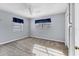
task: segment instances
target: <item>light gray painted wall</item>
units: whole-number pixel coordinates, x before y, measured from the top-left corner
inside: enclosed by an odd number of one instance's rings
[[[46,39],[56,41],[64,42],[65,40],[65,14],[63,12],[62,14],[52,15],[53,16],[44,17],[33,19],[31,21],[31,36],[34,37]],[[51,18],[52,23],[51,21],[51,27],[45,30],[46,29],[39,30],[41,29],[37,29],[35,24],[35,20],[40,19],[43,18]]]
[[[35,23],[35,19],[34,19],[30,20],[24,17],[10,13],[3,11],[0,10],[0,34],[1,32],[0,37],[0,44],[6,43],[7,42],[16,40],[22,38],[31,36],[34,37],[46,39],[51,40],[63,42],[65,41],[65,14],[64,13],[56,15],[49,16],[45,17],[37,18],[36,19],[47,18],[51,18],[52,22],[51,23],[51,27],[50,28],[45,30],[46,29],[41,30],[36,28],[35,25],[36,27]],[[13,28],[12,24],[13,26],[12,21],[12,17],[16,17],[24,19],[24,28],[23,32],[13,32]]]
[[[7,43],[5,42],[13,41],[17,39],[22,39],[20,38],[28,37],[29,33],[29,26],[28,28],[29,24],[29,20],[27,18],[23,17],[13,14],[3,11],[0,10],[0,44]],[[13,26],[11,25],[13,25],[12,21],[12,17],[16,17],[24,19],[24,22],[23,29],[24,27],[23,32],[13,32]]]
[[[75,6],[75,46],[79,47],[79,3],[76,3]]]

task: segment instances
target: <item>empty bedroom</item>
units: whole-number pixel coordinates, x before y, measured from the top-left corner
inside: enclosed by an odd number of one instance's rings
[[[68,56],[69,54],[69,42],[70,44],[69,37],[69,30],[68,23],[69,23],[68,21],[70,16],[69,13],[70,9],[69,8],[69,4],[67,3],[0,3],[0,56]]]

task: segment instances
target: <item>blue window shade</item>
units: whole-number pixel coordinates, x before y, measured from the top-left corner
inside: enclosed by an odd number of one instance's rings
[[[24,23],[24,20],[22,19],[17,18],[13,17],[13,22],[18,23]]]
[[[47,19],[45,19],[35,20],[35,24],[38,23],[46,23],[51,22],[51,19],[49,18]]]

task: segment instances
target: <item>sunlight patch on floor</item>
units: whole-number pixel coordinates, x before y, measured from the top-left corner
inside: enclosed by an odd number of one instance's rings
[[[34,44],[33,51],[32,51],[35,55],[40,56],[65,56],[65,54],[61,51],[54,49],[43,46],[36,44]]]
[[[75,55],[78,56],[79,56],[79,49],[75,49]]]

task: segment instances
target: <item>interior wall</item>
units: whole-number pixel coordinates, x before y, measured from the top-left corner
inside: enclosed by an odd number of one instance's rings
[[[50,16],[45,17],[37,18],[30,20],[22,16],[17,15],[10,13],[0,10],[0,34],[1,32],[0,37],[0,44],[3,44],[7,42],[14,41],[18,39],[22,39],[21,38],[32,36],[31,37],[41,38],[49,40],[57,41],[64,42],[65,40],[65,14],[64,13],[60,14],[58,14]],[[37,29],[36,27],[35,20],[39,19],[43,19],[41,18],[51,18],[51,22],[52,21],[50,25],[50,28],[46,29]],[[12,17],[16,17],[19,18],[24,19],[23,32],[13,32],[13,24],[12,19],[13,21]]]
[[[79,3],[75,3],[75,46],[79,47]]]
[[[45,17],[37,18],[31,20],[31,37],[42,38],[44,39],[56,41],[63,42],[65,41],[65,14],[63,12],[62,14],[58,14],[50,16]],[[51,18],[51,21],[50,28],[46,29],[39,29],[36,27],[35,20],[41,19],[45,19],[43,18]]]
[[[17,15],[10,13],[0,10],[0,44],[6,43],[10,41],[12,41],[26,37],[30,36],[29,35],[29,20],[27,18]],[[15,17],[20,18],[24,20],[23,31],[22,32],[18,32],[17,30],[17,32],[13,32],[13,24],[12,19],[13,21],[12,17]]]

